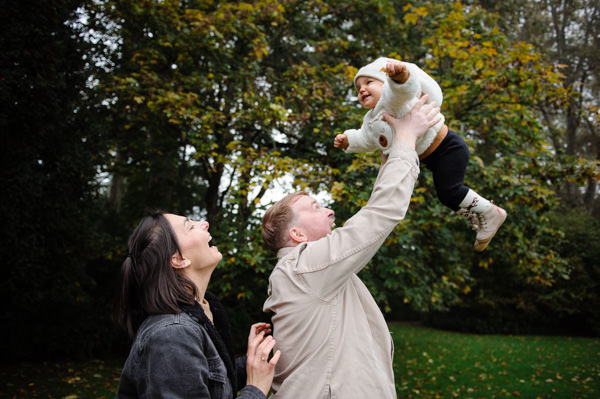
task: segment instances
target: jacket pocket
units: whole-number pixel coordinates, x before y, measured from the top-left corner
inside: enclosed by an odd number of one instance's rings
[[[231,388],[227,376],[227,372],[224,364],[221,358],[217,356],[207,359],[209,368],[208,383],[208,387],[212,398],[225,398],[231,396]]]

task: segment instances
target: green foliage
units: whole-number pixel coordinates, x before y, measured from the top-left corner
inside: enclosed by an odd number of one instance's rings
[[[495,27],[494,19],[477,8],[465,9],[457,2],[451,7],[427,3],[420,7],[405,5],[403,18],[405,31],[431,32],[428,36],[421,37],[420,48],[425,49],[416,60],[413,54],[389,54],[422,65],[440,84],[444,92],[443,111],[451,128],[464,136],[471,149],[472,157],[467,174],[467,184],[494,200],[509,211],[509,219],[488,250],[482,254],[474,253],[471,247],[474,238],[464,222],[440,205],[435,195],[430,176],[424,167],[406,220],[387,241],[386,248],[379,252],[365,276],[373,290],[383,299],[389,295],[398,295],[419,310],[443,310],[462,301],[464,296],[486,297],[485,290],[498,286],[511,286],[517,283],[527,290],[550,286],[569,271],[569,267],[554,248],[554,240],[561,233],[551,225],[545,213],[558,204],[552,188],[552,176],[557,167],[535,115],[536,99],[553,96],[558,102],[568,94],[559,90],[560,75],[549,65],[545,65],[532,47],[523,43],[511,45]],[[346,173],[334,191],[334,200],[347,202],[349,198],[357,198],[355,210],[363,203],[358,192],[365,189],[350,186],[357,180],[365,181],[365,176],[359,177]],[[477,276],[484,279],[488,268],[507,271],[489,287],[473,277],[473,273],[484,269]],[[390,48],[411,48],[399,38],[386,44]],[[351,170],[362,169],[363,165],[353,164]],[[580,182],[590,176],[583,172]],[[366,163],[376,166],[369,160],[357,160]],[[591,168],[587,171],[593,175],[596,171]],[[419,37],[418,32],[407,37]]]
[[[73,338],[62,328],[70,316],[77,320],[72,327],[86,353],[112,348],[115,331],[107,321],[115,276],[125,253],[127,237],[146,208],[158,208],[209,220],[215,245],[226,255],[212,278],[210,289],[221,296],[231,313],[240,346],[251,322],[269,317],[261,311],[275,257],[262,246],[259,226],[269,190],[288,178],[293,189],[330,192],[339,225],[367,202],[380,160],[377,154],[348,155],[332,147],[335,134],[360,124],[364,113],[356,104],[352,78],[359,66],[383,54],[419,64],[437,80],[445,93],[442,108],[449,126],[464,137],[472,153],[466,183],[508,210],[509,218],[486,252],[473,252],[474,235],[463,220],[438,203],[430,173],[423,167],[406,220],[395,230],[361,276],[385,311],[393,312],[397,302],[417,312],[475,309],[504,321],[519,311],[537,321],[552,309],[565,316],[583,317],[590,326],[597,326],[597,269],[592,252],[570,245],[579,237],[573,222],[555,219],[560,201],[555,189],[565,182],[582,185],[597,181],[600,175],[597,162],[557,155],[553,132],[540,123],[539,108],[566,109],[578,95],[565,83],[561,67],[544,61],[540,49],[507,37],[499,30],[497,16],[459,2],[370,0],[366,1],[194,1],[109,0],[63,2],[41,14],[31,3],[11,7],[16,24],[3,23],[2,104],[0,123],[4,132],[2,183],[9,193],[1,209],[5,227],[2,235],[8,275],[3,285],[4,322],[17,322],[16,334],[53,354]],[[32,317],[48,328],[44,335],[21,334]],[[86,17],[73,22],[75,10]],[[571,311],[585,303],[582,312]]]
[[[586,210],[578,209],[566,209],[558,208],[550,217],[552,223],[558,226],[564,233],[564,237],[558,243],[559,251],[573,268],[572,272],[549,290],[544,299],[548,307],[567,317],[580,320],[587,324],[584,329],[600,335],[600,316],[597,310],[600,305],[600,268],[598,264],[600,249],[595,243],[600,242],[600,224],[597,219],[590,218]]]
[[[558,162],[536,112],[539,102],[554,103],[557,108],[566,103],[572,94],[561,86],[562,76],[559,70],[541,60],[541,54],[526,43],[510,44],[496,26],[495,17],[475,7],[467,9],[457,2],[451,6],[425,2],[422,7],[405,5],[403,19],[407,38],[419,37],[422,54],[398,54],[393,49],[388,54],[422,65],[440,84],[444,93],[443,113],[450,128],[462,134],[471,149],[471,160],[465,180],[468,185],[507,209],[509,218],[489,248],[482,255],[472,251],[473,233],[466,228],[466,223],[440,204],[435,196],[431,176],[424,166],[406,220],[392,234],[369,266],[361,275],[387,311],[391,311],[389,303],[399,299],[420,311],[446,311],[454,306],[455,312],[447,315],[455,327],[467,328],[464,312],[474,314],[468,327],[476,330],[509,332],[543,326],[556,328],[556,324],[540,323],[553,308],[550,297],[555,294],[553,288],[567,279],[576,266],[565,258],[555,243],[564,236],[560,227],[547,216],[559,203],[554,189],[567,174],[570,181],[580,184],[600,176],[596,163],[573,158],[568,162]],[[347,215],[357,211],[366,201],[377,164],[373,158],[355,159],[334,185],[333,194],[337,203],[352,204]],[[389,40],[386,48],[411,48],[402,38]],[[589,332],[589,326],[571,325],[574,329],[580,327]],[[562,295],[563,304],[575,305]],[[427,37],[410,31],[430,32]],[[567,315],[564,305],[559,313]]]

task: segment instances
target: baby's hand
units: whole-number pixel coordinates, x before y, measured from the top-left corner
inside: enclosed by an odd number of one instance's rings
[[[334,147],[337,148],[341,148],[345,150],[349,146],[348,139],[346,134],[339,134],[335,137],[334,142]]]
[[[386,72],[391,79],[400,84],[404,83],[408,80],[409,76],[409,72],[406,66],[403,62],[397,61],[391,61],[386,63]]]

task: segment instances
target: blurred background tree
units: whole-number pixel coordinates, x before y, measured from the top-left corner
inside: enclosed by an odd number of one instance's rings
[[[339,225],[367,201],[378,166],[378,154],[347,155],[331,146],[336,133],[360,124],[364,112],[357,104],[352,78],[360,66],[383,54],[418,64],[436,79],[444,91],[443,111],[450,127],[464,136],[472,152],[466,182],[507,209],[510,217],[488,250],[481,254],[472,251],[474,235],[465,222],[442,206],[435,196],[430,173],[423,167],[408,215],[361,275],[390,319],[417,318],[457,329],[488,332],[557,332],[566,319],[573,328],[566,333],[598,334],[597,212],[598,150],[597,72],[592,43],[599,36],[587,22],[599,12],[591,0],[576,11],[544,0],[538,30],[528,27],[529,3],[516,0],[499,10],[492,2],[402,1],[271,1],[233,2],[152,0],[80,1],[14,3],[4,17],[2,41],[2,182],[7,194],[2,204],[6,280],[2,282],[3,322],[14,327],[2,345],[9,359],[126,353],[127,341],[108,320],[115,276],[125,255],[127,237],[147,208],[158,208],[209,220],[214,242],[225,255],[211,282],[211,289],[223,298],[242,344],[249,323],[267,317],[261,311],[275,257],[262,246],[259,221],[266,206],[284,190],[306,189],[335,209]],[[554,10],[570,34],[575,28],[588,34],[589,41],[565,36],[562,51],[549,24]],[[36,343],[32,350],[22,350],[28,342]]]
[[[107,287],[98,287],[91,268],[92,259],[102,256],[97,245],[104,233],[97,223],[104,217],[101,206],[103,200],[98,184],[97,165],[102,163],[103,148],[97,135],[96,125],[85,98],[87,76],[84,66],[84,56],[89,49],[88,44],[76,37],[67,22],[75,9],[83,5],[84,1],[67,0],[58,2],[38,1],[25,2],[8,1],[4,4],[0,27],[0,129],[2,133],[0,179],[3,191],[0,213],[2,221],[1,239],[4,276],[0,282],[1,322],[4,330],[0,349],[6,362],[16,358],[55,355],[68,352],[89,356],[97,345],[100,332],[108,328],[98,310],[101,306],[95,300],[95,293]],[[74,337],[83,337],[77,340],[78,349],[70,348]]]
[[[560,158],[565,160],[580,157],[597,161],[600,153],[600,134],[598,130],[599,113],[600,69],[600,56],[597,50],[600,43],[600,5],[595,0],[576,0],[572,1],[550,0],[537,0],[533,1],[513,0],[509,2],[475,1],[471,3],[479,4],[487,10],[498,14],[498,25],[504,34],[513,42],[527,42],[539,49],[544,60],[557,66],[564,77],[561,82],[562,88],[573,93],[568,102],[559,107],[551,102],[540,101],[537,108],[541,115],[540,122],[546,130],[554,151]],[[558,192],[565,206],[584,209],[598,217],[600,213],[600,199],[598,195],[598,181],[590,178],[583,186],[568,180],[562,181]]]

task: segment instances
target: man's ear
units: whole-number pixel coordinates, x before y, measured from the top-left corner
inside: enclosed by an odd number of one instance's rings
[[[187,267],[191,264],[190,260],[185,258],[181,255],[178,253],[176,253],[172,256],[171,261],[171,266],[176,269],[181,269]]]
[[[295,227],[289,229],[289,238],[296,244],[302,243],[307,241],[307,238],[303,232],[299,229]]]

